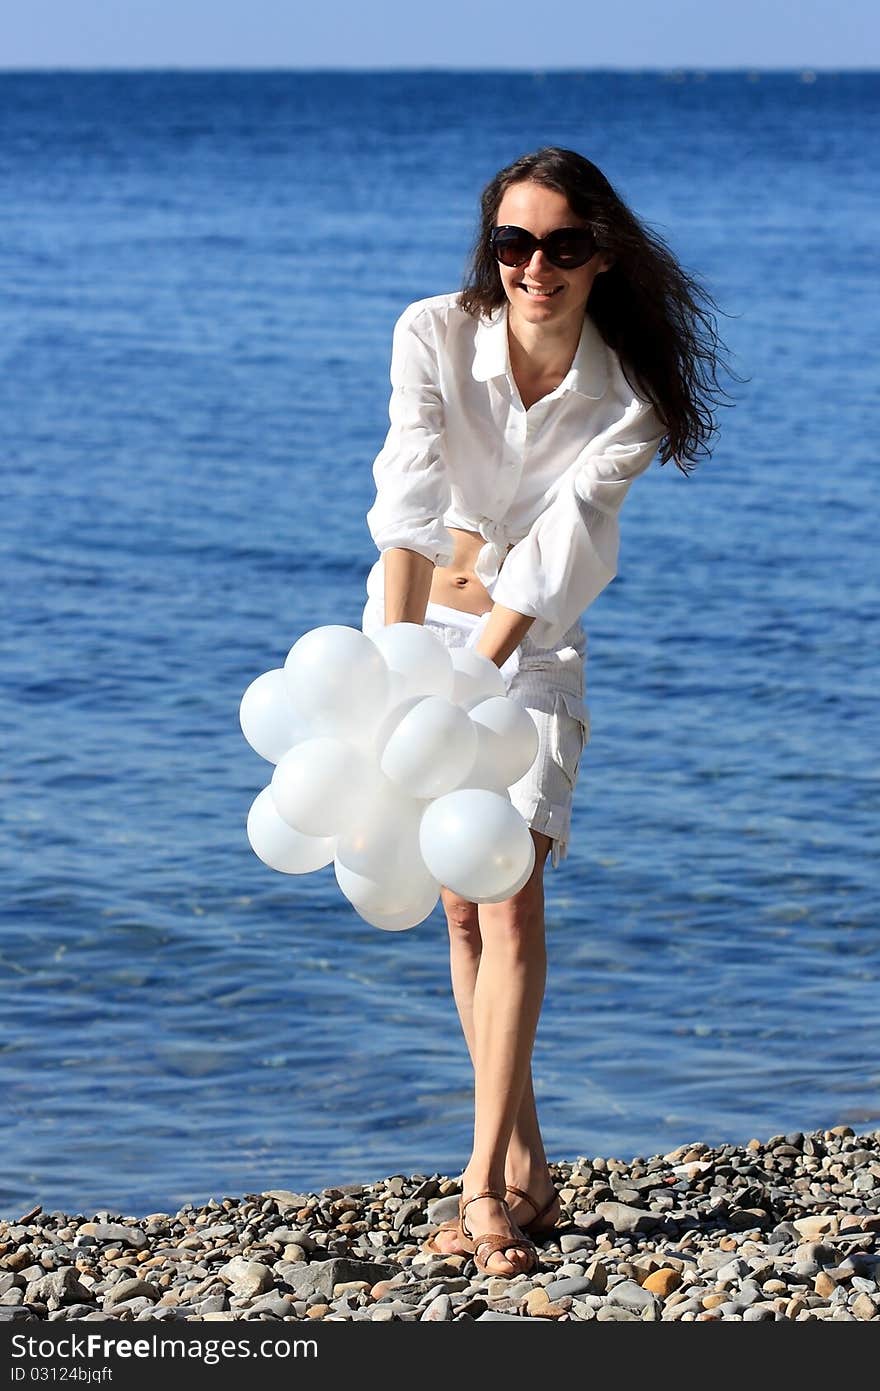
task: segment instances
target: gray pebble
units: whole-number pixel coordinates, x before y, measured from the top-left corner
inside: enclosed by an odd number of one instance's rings
[[[644,1209],[617,1202],[602,1202],[597,1205],[596,1211],[618,1234],[649,1231],[655,1228],[661,1220],[659,1216]]]
[[[595,1293],[594,1286],[590,1280],[582,1276],[557,1279],[545,1286],[546,1291],[550,1301],[554,1302],[561,1298],[589,1293]]]
[[[132,1227],[119,1223],[99,1223],[92,1224],[89,1233],[97,1242],[118,1244],[137,1249],[143,1249],[147,1244],[148,1239],[145,1232],[139,1227]]]
[[[495,1310],[487,1309],[477,1317],[476,1321],[505,1321],[530,1322],[546,1324],[551,1324],[553,1321],[549,1319],[537,1318],[533,1316],[511,1314]]]
[[[160,1297],[161,1291],[154,1286],[143,1280],[136,1278],[122,1280],[116,1283],[105,1296],[102,1306],[107,1310],[113,1309],[119,1304],[137,1298],[147,1298],[152,1304]]]
[[[640,1321],[641,1315],[627,1308],[610,1304],[604,1304],[596,1310],[596,1321]]]
[[[608,1302],[613,1305],[639,1311],[649,1306],[656,1305],[657,1301],[651,1292],[642,1288],[636,1281],[626,1279],[609,1288],[608,1295]]]
[[[448,1294],[443,1293],[438,1295],[426,1306],[421,1314],[421,1321],[452,1321],[452,1303]]]
[[[559,1239],[560,1250],[567,1255],[577,1251],[593,1251],[595,1244],[594,1239],[586,1235],[571,1233],[563,1233]]]
[[[715,1267],[715,1278],[720,1281],[736,1281],[751,1274],[751,1268],[743,1258],[736,1258],[723,1265]]]

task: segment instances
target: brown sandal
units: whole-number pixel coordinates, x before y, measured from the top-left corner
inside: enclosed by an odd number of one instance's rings
[[[524,1233],[541,1234],[548,1233],[556,1229],[559,1225],[559,1218],[550,1223],[541,1223],[540,1219],[554,1206],[559,1198],[559,1192],[554,1185],[552,1195],[543,1207],[539,1206],[528,1192],[509,1184],[506,1187],[506,1194],[512,1194],[528,1202],[534,1209],[533,1217],[526,1222],[518,1222],[519,1227]]]
[[[440,1223],[436,1230],[422,1245],[422,1250],[431,1254],[445,1256],[449,1256],[465,1254],[464,1252],[446,1251],[436,1245],[436,1238],[442,1231],[460,1231],[459,1218],[453,1218]]]
[[[464,1217],[466,1206],[481,1198],[496,1198],[507,1210],[508,1206],[503,1194],[494,1190],[485,1190],[465,1200],[462,1196],[459,1200],[459,1228],[462,1241],[473,1255],[478,1271],[503,1278],[512,1278],[532,1270],[537,1264],[538,1254],[535,1245],[527,1236],[506,1236],[496,1233],[491,1233],[475,1236],[469,1231]],[[508,1274],[488,1269],[487,1262],[495,1252],[503,1252],[518,1248],[523,1249],[530,1258],[530,1263]],[[487,1253],[481,1256],[482,1250]]]

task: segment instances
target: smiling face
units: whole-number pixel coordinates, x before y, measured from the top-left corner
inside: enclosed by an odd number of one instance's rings
[[[561,269],[550,262],[541,249],[537,249],[529,261],[519,267],[498,266],[502,284],[510,306],[510,314],[515,322],[532,325],[553,325],[554,331],[564,324],[581,325],[591,289],[596,276],[612,264],[611,258],[598,251],[583,265],[574,269]],[[539,239],[560,228],[585,227],[589,224],[574,213],[563,194],[537,183],[526,181],[510,185],[501,199],[495,220],[495,225],[514,225],[530,232]]]

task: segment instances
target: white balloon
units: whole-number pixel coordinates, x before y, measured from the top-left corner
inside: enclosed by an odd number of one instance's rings
[[[432,887],[426,891],[424,897],[410,908],[394,914],[382,914],[358,908],[354,909],[365,921],[378,928],[388,931],[403,931],[418,925],[430,916],[439,900],[439,885],[435,891]]]
[[[372,742],[372,752],[380,763],[383,752],[391,736],[404,717],[417,705],[423,700],[424,696],[412,696],[390,702],[385,715],[379,723],[374,734]]]
[[[247,835],[252,848],[257,856],[271,868],[286,874],[303,874],[318,870],[333,862],[337,842],[335,837],[326,838],[309,836],[293,828],[281,818],[275,806],[270,787],[265,787],[252,802],[247,821]]]
[[[355,822],[365,802],[377,794],[379,782],[378,766],[363,752],[348,742],[330,737],[322,736],[306,740],[290,749],[276,766],[270,785],[272,797],[280,816],[294,828],[310,836],[333,836],[344,832]]]
[[[370,920],[411,915],[416,909],[422,909],[420,916],[404,925],[410,926],[427,915],[439,897],[440,886],[427,869],[420,852],[419,827],[425,804],[408,796],[387,779],[382,779],[381,790],[366,805],[356,824],[344,835],[338,838],[334,866],[339,887],[358,912]]]
[[[472,766],[468,773],[457,785],[460,789],[473,788],[489,790],[508,797],[508,786],[504,779],[504,771],[495,765],[493,761],[494,750],[491,744],[489,732],[482,726],[475,723],[478,740],[476,757]]]
[[[420,624],[402,622],[385,626],[374,633],[371,639],[382,654],[390,671],[403,678],[403,697],[433,695],[451,698],[453,689],[453,668],[448,649],[434,634]]]
[[[488,895],[480,899],[480,903],[496,903],[504,901],[520,891],[531,877],[535,866],[534,841],[530,834],[534,851],[531,856],[526,862],[522,872],[518,879],[506,885],[502,891],[495,895]]]
[[[239,718],[243,734],[250,746],[264,759],[276,764],[286,751],[296,743],[310,735],[310,731],[297,713],[288,695],[284,668],[276,668],[266,672],[256,678],[247,688],[240,703]]]
[[[378,878],[358,874],[341,863],[337,854],[333,862],[338,884],[343,894],[359,913],[386,917],[408,912],[430,898],[432,904],[436,902],[440,892],[440,885],[421,863],[421,881],[417,882],[411,872],[405,883],[390,870]]]
[[[419,798],[437,797],[457,787],[473,766],[477,751],[478,739],[476,728],[467,713],[442,696],[427,696],[420,700],[404,715],[386,742],[380,758],[381,771],[411,796]]]
[[[472,708],[468,714],[478,728],[480,761],[507,789],[525,775],[532,766],[538,753],[539,741],[538,729],[532,716],[524,706],[507,696],[489,698]]]
[[[534,865],[535,855],[534,842],[525,820],[506,798],[492,791],[480,789],[459,789],[438,798],[425,809],[420,825],[420,848],[427,868],[441,884],[471,902],[500,901],[522,886]]]
[[[398,705],[407,698],[406,680],[404,676],[398,672],[389,670],[389,679],[388,694],[385,707],[387,711]]]
[[[506,686],[500,670],[491,660],[469,648],[462,647],[450,649],[450,657],[454,672],[452,700],[467,711],[491,696],[505,696]]]
[[[394,784],[380,775],[380,787],[377,795],[364,804],[363,809],[349,829],[338,838],[336,857],[345,868],[355,873],[375,879],[391,875],[402,886],[406,902],[411,897],[405,886],[408,879],[421,888],[427,873],[419,850],[419,826],[426,804],[409,796]]]
[[[356,629],[342,625],[329,625],[308,631],[290,648],[284,667],[288,693],[296,711],[314,733],[349,740],[360,745],[367,743],[385,711],[389,690],[389,672],[381,653],[372,640]]]

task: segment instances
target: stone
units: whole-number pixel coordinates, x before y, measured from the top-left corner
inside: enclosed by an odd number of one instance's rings
[[[247,1259],[241,1256],[236,1256],[218,1269],[217,1275],[229,1284],[236,1295],[243,1297],[252,1297],[263,1293],[271,1288],[275,1281],[273,1271],[264,1263]]]
[[[378,1281],[369,1288],[370,1297],[376,1300],[380,1299],[398,1286],[406,1282],[407,1277],[406,1272],[402,1271],[390,1279],[386,1279]]]
[[[682,1277],[681,1272],[670,1267],[663,1267],[648,1274],[642,1284],[642,1288],[662,1299],[666,1298],[682,1284]]]
[[[111,1310],[104,1309],[103,1312],[110,1314],[115,1318],[131,1317],[136,1319],[144,1311],[154,1312],[155,1307],[153,1299],[142,1296],[136,1296],[128,1300],[121,1300],[112,1306]]]
[[[79,1235],[86,1235],[93,1236],[98,1242],[116,1242],[132,1248],[139,1249],[146,1247],[148,1240],[146,1233],[140,1227],[132,1227],[119,1223],[86,1222],[79,1227]]]
[[[228,1310],[228,1302],[225,1295],[212,1295],[198,1302],[197,1307],[199,1317],[205,1317],[209,1314],[223,1312]]]
[[[285,1283],[289,1284],[299,1298],[307,1298],[312,1292],[318,1292],[331,1299],[335,1285],[352,1280],[366,1280],[372,1286],[382,1280],[391,1280],[400,1273],[398,1266],[337,1257],[327,1261],[314,1261],[297,1265],[285,1266],[283,1276]]]
[[[25,1303],[29,1304],[55,1299],[60,1303],[69,1302],[81,1302],[88,1299],[90,1292],[88,1288],[79,1281],[79,1272],[72,1266],[66,1266],[30,1281],[27,1286],[24,1298]]]
[[[645,1289],[633,1280],[625,1280],[608,1290],[607,1299],[609,1304],[622,1307],[636,1311],[640,1314],[647,1307],[656,1306],[656,1300],[650,1291]]]
[[[563,1233],[559,1239],[560,1250],[565,1254],[570,1254],[580,1251],[591,1251],[593,1247],[593,1240],[590,1236],[573,1233]]]
[[[543,1286],[536,1286],[527,1292],[523,1300],[523,1304],[529,1314],[534,1315],[541,1309],[550,1304],[550,1299],[546,1290]]]
[[[351,1292],[358,1293],[369,1291],[371,1288],[370,1282],[363,1280],[356,1280],[352,1281],[344,1281],[334,1286],[332,1293],[334,1298],[342,1297]]]
[[[835,1248],[819,1241],[811,1241],[799,1245],[793,1253],[794,1260],[798,1262],[813,1262],[818,1265],[831,1265],[837,1262],[839,1253]]]
[[[618,1202],[609,1201],[599,1203],[596,1208],[597,1214],[612,1227],[616,1234],[620,1234],[651,1231],[661,1224],[662,1217],[645,1209]]]
[[[538,1308],[535,1312],[535,1317],[551,1320],[561,1318],[567,1314],[571,1306],[570,1300],[566,1300],[561,1303],[549,1303]]]
[[[751,1268],[746,1261],[741,1258],[736,1258],[715,1269],[715,1278],[719,1281],[736,1282],[751,1274]]]
[[[452,1321],[452,1306],[449,1294],[441,1293],[434,1298],[425,1308],[420,1317],[420,1321]]]
[[[138,1278],[133,1278],[119,1281],[110,1288],[103,1300],[103,1306],[105,1310],[115,1309],[116,1305],[137,1298],[145,1298],[154,1304],[160,1297],[158,1289],[151,1284]]]
[[[553,1280],[544,1287],[548,1298],[552,1302],[568,1297],[573,1297],[581,1294],[598,1292],[590,1279],[585,1276],[578,1275]]]
[[[293,1301],[293,1296],[288,1293],[284,1294],[276,1290],[272,1290],[251,1301],[247,1306],[247,1313],[262,1312],[268,1312],[278,1317],[283,1318],[289,1315]]]
[[[287,1209],[302,1209],[310,1206],[312,1195],[297,1194],[287,1190],[269,1190],[264,1196],[272,1199],[282,1212]]]
[[[524,1315],[511,1314],[506,1312],[489,1309],[478,1315],[476,1321],[516,1321],[519,1323],[526,1321],[541,1322],[541,1320]]]
[[[763,1285],[763,1292],[768,1295],[781,1295],[786,1293],[788,1288],[784,1281],[777,1278],[766,1279]]]
[[[851,1310],[857,1320],[870,1320],[876,1318],[880,1304],[879,1302],[866,1293],[861,1293],[852,1301]]]
[[[32,1261],[33,1254],[29,1247],[23,1246],[5,1257],[5,1265],[8,1270],[20,1272]]]
[[[805,1241],[816,1241],[825,1235],[838,1233],[839,1227],[839,1220],[834,1214],[820,1214],[795,1219],[792,1224]]]
[[[744,1321],[774,1321],[776,1316],[775,1306],[770,1302],[757,1302],[743,1310],[742,1317]]]
[[[596,1321],[640,1321],[641,1315],[629,1309],[622,1306],[611,1304],[603,1304],[596,1312]]]

